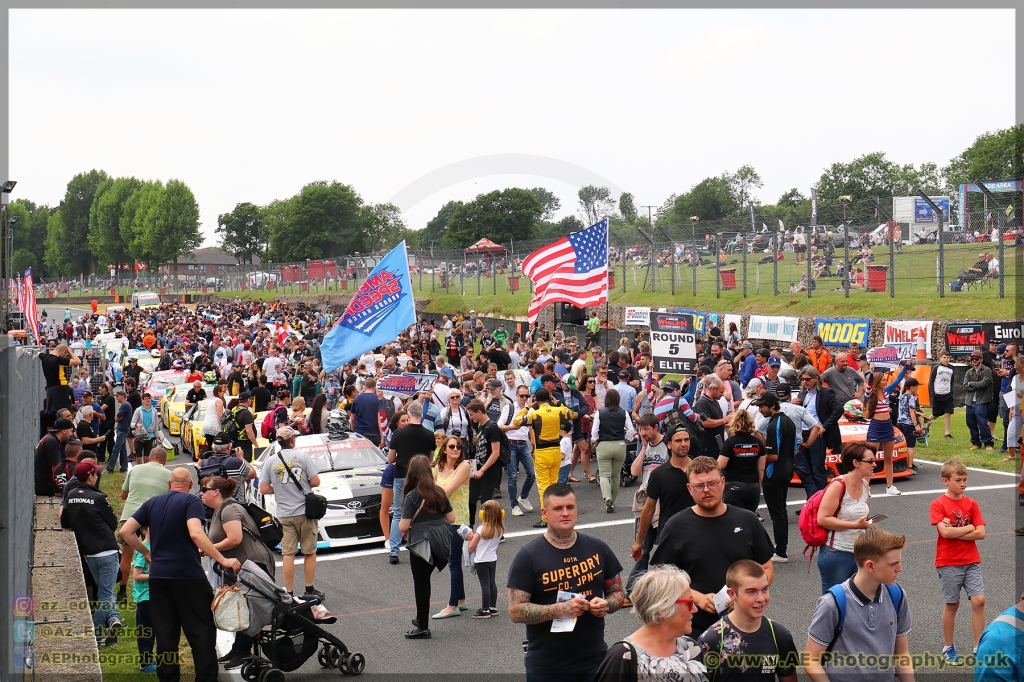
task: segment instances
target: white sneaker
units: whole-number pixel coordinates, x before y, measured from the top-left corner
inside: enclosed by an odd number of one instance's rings
[[[531,502],[527,499],[521,497],[517,499],[517,501],[524,511],[528,512],[533,512],[534,508]]]
[[[513,506],[511,512],[513,516],[523,516],[524,514],[525,513],[521,510],[519,506]]]
[[[901,494],[901,491],[893,485],[886,488],[886,496],[897,496]]]
[[[788,563],[788,557],[784,557],[777,554],[775,554],[771,557],[771,561],[777,563]]]

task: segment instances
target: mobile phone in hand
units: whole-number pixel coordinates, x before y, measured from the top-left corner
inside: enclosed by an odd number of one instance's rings
[[[873,516],[869,517],[868,522],[869,524],[873,524],[882,521],[886,520],[889,516],[882,514],[878,514]]]

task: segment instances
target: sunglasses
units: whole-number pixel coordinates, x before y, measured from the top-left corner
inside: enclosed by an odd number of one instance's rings
[[[208,487],[202,487],[201,486],[200,491],[201,494],[207,492],[217,490],[216,488]]]
[[[676,601],[675,599],[675,604],[683,604],[688,606],[692,606],[694,604],[694,600],[692,599],[677,599]]]
[[[448,444],[446,447],[449,449],[453,449],[461,451],[463,448],[462,446],[454,444]]]
[[[813,381],[815,380],[811,377],[802,377],[802,381]]]

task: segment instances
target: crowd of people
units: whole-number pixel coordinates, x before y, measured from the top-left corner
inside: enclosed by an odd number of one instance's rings
[[[508,568],[508,616],[526,626],[525,663],[529,680],[619,680],[632,665],[642,679],[744,678],[747,656],[765,657],[756,669],[790,679],[798,666],[833,679],[865,679],[863,668],[844,668],[844,657],[866,652],[891,657],[876,679],[913,674],[906,660],[911,600],[895,585],[905,540],[870,523],[868,484],[881,451],[887,496],[901,494],[892,481],[895,427],[905,435],[912,472],[914,440],[924,425],[908,364],[891,373],[873,371],[860,347],[832,352],[815,336],[807,348],[794,341],[788,352],[743,338],[737,329],[712,329],[698,344],[698,369],[682,383],[653,373],[650,346],[641,332],[603,349],[595,327],[582,339],[537,325],[520,334],[499,323],[489,330],[475,312],[419,321],[393,341],[336,369],[323,367],[318,345],[336,317],[330,309],[235,300],[192,308],[179,305],[85,316],[40,356],[46,380],[47,431],[34,454],[36,494],[61,498],[62,524],[74,531],[96,598],[94,622],[101,646],[117,642],[129,580],[136,603],[149,602],[137,617],[152,624],[154,639],[139,638],[140,670],[176,680],[178,640],[183,630],[192,648],[197,680],[216,680],[218,665],[237,668],[252,651],[253,641],[240,633],[230,653],[216,661],[210,583],[199,556],[235,570],[248,558],[273,576],[274,560],[241,508],[248,481],[258,477],[261,493],[275,495],[282,532],[282,585],[301,599],[327,599],[315,586],[317,522],[303,513],[307,493],[319,485],[317,466],[293,444],[301,434],[326,433],[332,411],[387,455],[381,524],[390,564],[399,564],[406,544],[417,606],[408,639],[431,638],[430,623],[469,611],[464,582],[467,569],[478,576],[483,597],[472,618],[495,618],[504,511],[516,517],[536,512],[540,535],[517,551]],[[73,348],[111,332],[159,354],[159,368],[185,369],[194,383],[186,401],[207,401],[207,450],[198,453],[199,495],[189,466],[169,469],[140,369],[128,366],[122,387],[101,383],[98,402],[89,390],[76,395],[71,374],[82,362]],[[953,616],[965,590],[974,613],[974,646],[984,655],[984,593],[976,544],[986,536],[980,508],[965,494],[967,469],[953,460],[941,468],[947,492],[933,503],[931,523],[937,527],[937,567],[946,602],[943,658],[948,665],[963,664],[953,642]],[[795,470],[809,499],[821,502],[813,519],[830,538],[817,558],[822,588],[805,649],[812,658],[798,661],[790,630],[764,616],[776,564],[790,560],[786,493]],[[597,537],[577,532],[577,485],[597,484],[607,512],[616,512],[623,475],[639,479],[628,501],[636,519],[628,578],[614,550]],[[965,380],[973,447],[993,447],[993,367],[1020,397],[1015,346],[980,355]],[[281,444],[281,462],[251,467],[256,434],[253,413],[273,410],[273,434]],[[377,390],[377,380],[404,371],[437,375],[433,388],[404,400]],[[606,648],[603,618],[623,608],[633,608],[643,626],[624,641]],[[929,386],[934,415],[952,415],[952,371],[945,356]],[[123,512],[117,520],[98,479],[118,466],[128,470],[122,488]],[[449,567],[448,606],[430,614],[431,574]],[[844,416],[868,422],[867,442],[843,443],[838,421]],[[829,482],[825,467],[826,449],[839,456],[845,473]],[[1020,429],[1020,412],[1007,408],[1004,444]],[[296,555],[303,554],[304,591],[293,590]],[[886,628],[874,627],[878,609],[894,610]],[[762,496],[772,524],[770,534],[757,513]],[[221,417],[226,410],[237,427],[228,433]],[[999,623],[990,639],[1005,647]]]

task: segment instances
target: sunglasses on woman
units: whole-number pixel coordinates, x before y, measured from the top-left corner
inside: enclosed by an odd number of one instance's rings
[[[447,447],[449,449],[453,449],[461,451],[463,448],[462,446],[454,444],[448,444]]]

